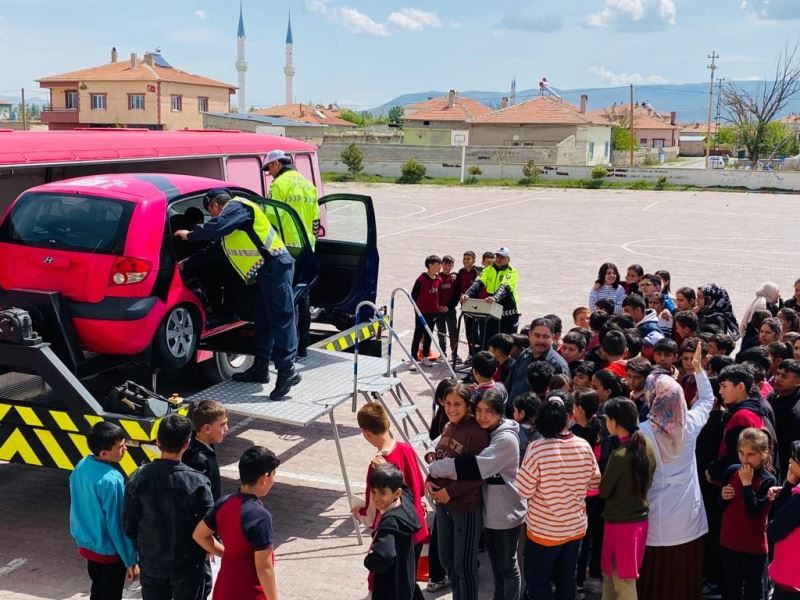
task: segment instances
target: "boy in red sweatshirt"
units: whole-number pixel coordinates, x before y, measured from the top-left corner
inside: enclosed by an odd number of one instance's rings
[[[442,264],[442,259],[435,255],[430,255],[425,260],[426,271],[420,274],[415,282],[411,292],[412,297],[423,317],[428,329],[432,331],[434,327],[439,314],[448,310],[440,304],[439,292],[441,281],[439,274]],[[431,340],[418,316],[416,316],[411,348],[412,356],[416,357],[421,340],[423,347],[421,365],[427,367],[433,364],[428,360],[431,344]]]

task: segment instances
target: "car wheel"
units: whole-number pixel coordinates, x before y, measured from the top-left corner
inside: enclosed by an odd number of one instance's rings
[[[220,352],[215,352],[213,357],[209,359],[199,363],[201,372],[208,382],[215,384],[231,379],[232,375],[246,370],[254,363],[254,358],[249,355]]]
[[[197,346],[199,334],[199,323],[193,312],[185,306],[178,306],[168,312],[158,329],[153,343],[154,359],[158,367],[171,370],[180,368],[190,362]]]

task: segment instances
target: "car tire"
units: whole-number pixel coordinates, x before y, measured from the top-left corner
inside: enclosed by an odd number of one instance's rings
[[[168,370],[176,370],[188,364],[192,359],[198,344],[200,328],[200,323],[194,311],[185,305],[181,305],[173,308],[169,311],[158,328],[152,344],[153,352],[153,359],[155,366]]]
[[[233,374],[244,372],[253,364],[254,360],[253,356],[240,354],[220,352],[215,352],[213,357],[199,363],[200,370],[203,376],[209,383],[214,384],[220,383],[231,379]]]

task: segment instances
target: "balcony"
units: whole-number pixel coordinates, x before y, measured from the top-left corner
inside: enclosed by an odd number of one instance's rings
[[[47,106],[43,106],[41,114],[41,119],[44,124],[79,124],[79,109]]]

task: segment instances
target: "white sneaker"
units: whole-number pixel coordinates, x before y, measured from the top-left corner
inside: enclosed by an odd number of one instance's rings
[[[432,580],[429,580],[426,587],[426,592],[436,592],[450,585],[450,581],[446,575],[443,580],[439,582],[436,582]]]
[[[422,367],[432,367],[433,365],[433,363],[426,357],[425,358],[424,357],[420,363]]]
[[[415,362],[411,361],[408,367],[409,371],[417,372],[417,365]]]
[[[602,594],[602,580],[598,578],[587,578],[583,586],[583,591],[594,594]]]

